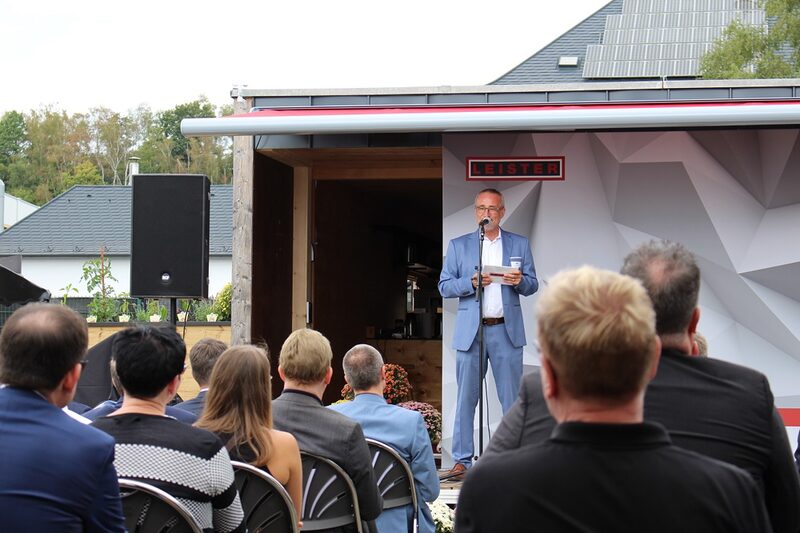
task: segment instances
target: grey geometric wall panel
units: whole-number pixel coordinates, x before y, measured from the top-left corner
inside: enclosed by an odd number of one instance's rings
[[[702,271],[700,329],[708,339],[712,356],[757,368],[769,377],[779,407],[797,406],[800,393],[800,247],[800,130],[725,130],[682,132],[541,133],[497,134],[448,134],[443,136],[443,254],[450,239],[474,229],[473,199],[476,192],[487,185],[503,190],[507,208],[504,224],[508,230],[527,235],[531,241],[536,267],[542,286],[560,269],[587,264],[618,271],[625,255],[639,244],[656,237],[681,241],[696,255]],[[464,160],[470,156],[534,156],[565,156],[565,180],[561,182],[466,182]],[[443,359],[444,451],[448,462],[455,402],[455,353],[450,349],[456,308],[455,301],[444,302]],[[538,295],[522,299],[528,343],[523,353],[526,370],[538,364],[534,308]],[[492,387],[488,393],[490,427],[495,427],[501,417]]]

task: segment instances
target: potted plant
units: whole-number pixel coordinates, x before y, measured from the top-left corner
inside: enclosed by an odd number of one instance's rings
[[[118,321],[122,323],[129,322],[131,317],[130,314],[130,302],[128,293],[121,293],[119,296],[119,312]]]
[[[444,503],[438,500],[428,504],[435,526],[435,533],[453,533],[454,529],[454,511]]]
[[[99,258],[86,261],[83,265],[81,280],[86,283],[87,291],[93,294],[93,299],[87,306],[90,316],[95,317],[95,322],[111,322],[117,314],[117,302],[114,296],[114,289],[108,282],[117,280],[111,273],[111,263],[104,253],[104,249],[101,249]]]
[[[209,321],[208,316],[211,312],[213,315],[212,307],[213,307],[212,303],[206,300],[201,300],[194,305],[193,310],[194,320],[201,322],[205,322]]]
[[[441,440],[442,422],[442,415],[435,407],[428,403],[415,401],[408,401],[397,404],[401,407],[418,412],[422,415],[434,451],[436,451]]]

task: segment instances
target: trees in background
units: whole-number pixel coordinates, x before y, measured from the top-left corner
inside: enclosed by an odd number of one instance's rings
[[[216,108],[203,97],[192,102],[180,104],[169,110],[155,113],[144,105],[123,114],[104,107],[93,108],[87,113],[68,114],[62,110],[46,107],[26,113],[11,110],[0,117],[0,178],[5,182],[8,193],[41,205],[76,184],[124,185],[127,161],[132,156],[140,157],[140,173],[198,173],[208,175],[213,183],[229,183],[232,175],[231,140],[223,137],[186,138],[180,132],[180,120],[190,117],[211,117],[231,113],[231,106]]]
[[[788,78],[800,76],[800,0],[764,0],[762,5],[770,22],[770,28],[746,25],[734,20],[725,31],[722,38],[711,51],[701,58],[700,73],[704,78],[713,79],[754,78],[764,79],[775,78]]]

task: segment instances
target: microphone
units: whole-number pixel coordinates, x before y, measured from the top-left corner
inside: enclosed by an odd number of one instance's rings
[[[491,223],[491,219],[487,217],[481,220],[478,225],[480,226],[484,226],[490,223]]]

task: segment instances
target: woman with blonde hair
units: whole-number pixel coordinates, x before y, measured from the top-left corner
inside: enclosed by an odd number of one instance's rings
[[[280,482],[287,490],[293,502],[299,520],[302,497],[302,468],[298,445],[294,437],[289,433],[272,429],[271,380],[270,363],[266,350],[250,345],[238,345],[227,349],[218,359],[212,371],[204,411],[196,426],[210,431],[218,435],[229,451],[232,460],[246,462],[266,471]]]

